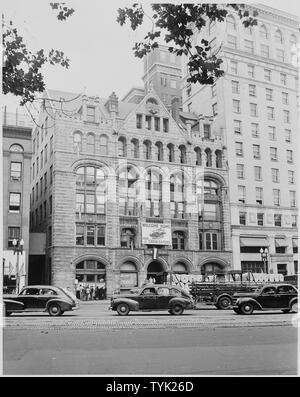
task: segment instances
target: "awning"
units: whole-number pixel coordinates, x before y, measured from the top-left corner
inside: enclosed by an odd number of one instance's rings
[[[298,247],[298,239],[294,239],[293,237],[292,242],[292,246],[294,247]]]
[[[240,237],[240,246],[245,247],[265,247],[269,246],[269,245],[266,238],[260,237]]]
[[[275,246],[278,247],[287,247],[288,245],[288,243],[286,239],[281,238],[279,239],[280,238],[275,238]]]

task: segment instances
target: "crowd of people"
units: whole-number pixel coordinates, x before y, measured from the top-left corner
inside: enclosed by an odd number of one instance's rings
[[[105,283],[103,282],[104,283],[94,284],[85,284],[81,283],[77,284],[76,290],[76,294],[77,298],[83,301],[96,300],[101,300],[106,299],[106,292]]]

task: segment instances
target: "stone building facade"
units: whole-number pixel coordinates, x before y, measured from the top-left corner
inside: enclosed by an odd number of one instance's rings
[[[33,147],[31,193],[31,231],[47,233],[46,268],[47,278],[45,282],[72,288],[81,283],[92,285],[105,282],[107,298],[116,290],[126,290],[142,284],[146,278],[152,277],[158,282],[165,282],[169,273],[200,274],[210,272],[224,272],[232,267],[232,252],[230,228],[230,212],[228,194],[228,172],[226,158],[226,148],[211,118],[182,112],[174,102],[172,117],[155,91],[151,90],[139,103],[120,101],[114,93],[107,99],[54,91],[45,91],[45,106],[41,108],[39,126],[33,133]],[[63,99],[62,106],[57,106],[58,101]]]

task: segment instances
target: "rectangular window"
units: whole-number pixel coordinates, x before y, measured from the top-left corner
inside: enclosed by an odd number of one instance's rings
[[[84,226],[82,225],[78,225],[77,223],[76,228],[76,245],[84,245]]]
[[[271,70],[269,69],[264,69],[264,77],[266,81],[271,81]]]
[[[210,139],[211,137],[211,128],[209,124],[204,124],[203,126],[204,134],[204,138],[206,139]]]
[[[276,131],[275,127],[271,126],[268,126],[268,130],[269,140],[274,141],[276,140]]]
[[[53,166],[50,166],[50,185],[52,185],[53,181]]]
[[[258,113],[257,112],[257,104],[251,103],[250,104],[250,115],[253,117],[257,117]]]
[[[288,183],[290,184],[294,184],[295,182],[295,175],[294,171],[289,170],[288,173]]]
[[[87,106],[87,121],[90,122],[95,122],[95,107],[89,106]]]
[[[41,177],[40,180],[40,196],[42,196],[43,192],[43,177]]]
[[[85,212],[84,209],[84,194],[80,193],[76,193],[76,213],[78,213],[80,217],[81,215],[81,214]]]
[[[97,245],[101,246],[105,246],[105,226],[97,226]]]
[[[50,196],[49,199],[49,213],[51,216],[52,212],[52,196]]]
[[[282,85],[286,85],[287,82],[286,75],[285,73],[280,73],[280,81]]]
[[[274,120],[274,107],[267,107],[267,118],[270,120]]]
[[[238,201],[241,203],[245,203],[246,197],[246,187],[244,186],[239,185],[238,188]]]
[[[240,101],[238,100],[233,100],[233,109],[234,113],[238,113],[238,115],[241,111],[240,106]]]
[[[141,129],[142,127],[142,116],[141,114],[137,114],[136,117],[136,127],[137,129]]]
[[[44,154],[43,149],[40,154],[41,161],[41,165],[40,163],[41,166],[41,170],[43,168],[44,162]]]
[[[291,219],[292,227],[297,227],[297,215],[291,215]]]
[[[44,209],[44,218],[46,221],[47,215],[47,201],[44,201],[43,207]]]
[[[261,47],[261,56],[268,58],[269,56],[269,46],[268,46],[264,44],[262,44]]]
[[[45,147],[44,152],[45,150],[45,165],[46,165],[48,158],[48,146],[46,143]]]
[[[187,88],[186,93],[188,98],[189,96],[190,98],[192,91],[191,85],[190,84]]]
[[[86,197],[86,213],[91,214],[95,213],[95,195],[93,194],[87,194]]]
[[[214,116],[216,116],[218,114],[217,103],[214,103],[212,106],[212,111]]]
[[[253,147],[253,155],[254,159],[259,159],[261,158],[260,149],[260,145],[258,145],[254,144]]]
[[[238,63],[236,61],[232,61],[231,59],[230,64],[230,69],[231,73],[237,75],[238,71]]]
[[[87,245],[95,245],[95,227],[93,226],[88,226],[86,227],[87,233],[86,239],[87,241]]]
[[[273,204],[276,206],[280,206],[280,190],[278,189],[273,189]]]
[[[247,65],[248,69],[248,77],[253,78],[255,77],[255,66],[250,64]]]
[[[256,94],[256,86],[252,84],[249,84],[249,96],[254,96],[255,98]]]
[[[289,191],[290,199],[290,207],[296,207],[296,191]]]
[[[167,85],[167,78],[165,77],[161,77],[161,85],[162,87],[166,87]]]
[[[258,181],[262,181],[262,167],[258,166],[254,166],[254,170],[255,180]]]
[[[234,120],[234,132],[237,134],[241,134],[242,130],[241,124],[242,124],[240,120]]]
[[[37,149],[39,149],[40,137],[40,133],[38,129],[36,139],[37,147],[36,145]]]
[[[237,164],[237,178],[239,179],[243,179],[245,178],[244,165],[245,164]]]
[[[172,79],[170,81],[170,87],[174,89],[176,89],[177,85],[177,81]]]
[[[169,119],[165,118],[163,118],[163,132],[169,132]]]
[[[10,165],[10,177],[12,181],[19,181],[21,180],[22,168],[22,163],[20,162],[11,162]]]
[[[274,226],[278,226],[281,227],[282,223],[282,215],[280,214],[274,214]]]
[[[147,115],[146,114],[145,120],[146,124],[146,128],[149,130],[153,129],[152,128],[152,117]]]
[[[252,54],[254,53],[254,42],[250,40],[244,40],[244,43],[245,51]]]
[[[199,250],[203,250],[203,233],[199,232]]]
[[[286,105],[290,104],[289,103],[288,97],[288,93],[284,92],[282,92],[282,103]]]
[[[34,155],[36,151],[36,140],[34,137],[33,142],[32,148],[34,148],[32,150]]]
[[[19,240],[20,238],[20,227],[8,227],[8,248],[12,248],[13,246],[13,240]]]
[[[291,143],[292,139],[291,138],[291,130],[287,129],[285,129],[285,141],[289,143]]]
[[[39,157],[37,157],[36,162],[36,172],[38,176],[39,168]]]
[[[228,33],[227,38],[227,43],[228,47],[235,49],[237,48],[237,37],[232,35],[229,35]]]
[[[237,81],[232,81],[232,93],[238,94],[240,90],[239,87],[239,82]]]
[[[271,170],[272,178],[272,182],[277,183],[279,183],[279,169],[272,168]]]
[[[50,158],[52,156],[53,152],[53,136],[51,136],[50,139]]]
[[[277,161],[278,159],[278,153],[277,148],[273,147],[270,147],[270,160],[273,161]]]
[[[282,62],[284,62],[284,50],[280,49],[276,49],[276,56],[277,60],[278,60]]]
[[[155,131],[160,131],[160,119],[159,117],[155,117],[154,119],[155,123]]]
[[[273,90],[268,88],[266,88],[266,100],[273,101]]]
[[[18,213],[20,212],[21,200],[21,193],[9,193],[9,212]]]
[[[257,204],[262,205],[263,203],[263,188],[259,187],[257,187],[255,188],[256,192],[256,202]]]
[[[38,181],[36,184],[36,200],[38,200],[38,189],[39,185],[38,187]]]
[[[264,224],[264,214],[262,213],[257,213],[257,225],[259,226],[263,226]]]
[[[239,215],[239,224],[242,225],[246,225],[246,212],[240,212]]]
[[[45,172],[44,177],[44,190],[46,193],[47,189],[47,172]]]
[[[289,163],[293,163],[293,151],[291,150],[287,150],[286,152],[287,158],[287,162]]]
[[[290,123],[290,112],[287,110],[283,110],[283,118],[285,123]]]
[[[35,163],[33,163],[32,174],[32,179],[36,178],[35,177]]]
[[[252,137],[258,138],[259,136],[259,124],[255,123],[251,123],[251,129]]]
[[[235,142],[236,150],[236,155],[242,157],[243,155],[243,143],[241,142]]]

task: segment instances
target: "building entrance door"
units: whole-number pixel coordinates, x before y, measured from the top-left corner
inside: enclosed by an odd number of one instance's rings
[[[166,273],[161,263],[157,261],[153,261],[148,265],[147,274],[147,279],[149,280],[151,279],[155,281],[155,284],[162,284],[166,282],[167,282],[167,271]]]

